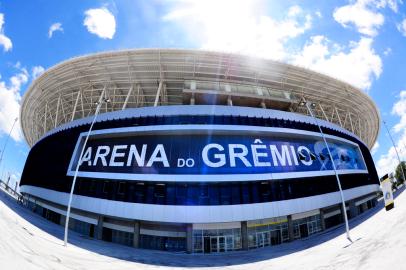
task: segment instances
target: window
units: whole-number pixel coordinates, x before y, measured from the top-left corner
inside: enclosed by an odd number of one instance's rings
[[[209,192],[208,185],[200,185],[199,194],[199,200],[198,204],[201,205],[209,205]]]
[[[92,194],[95,192],[96,188],[96,182],[97,181],[93,180],[90,182],[89,189],[89,193]]]
[[[154,192],[155,202],[157,204],[165,204],[166,184],[156,184],[154,188]]]
[[[139,203],[143,203],[144,201],[144,193],[145,187],[144,183],[137,183],[135,187],[135,202]]]
[[[242,203],[250,203],[250,198],[249,185],[248,183],[244,183],[243,185],[242,183]]]
[[[181,185],[176,187],[176,204],[180,205],[185,204],[186,198],[186,189],[187,191],[186,185]]]
[[[104,181],[103,186],[103,193],[107,194],[109,191],[109,182],[108,181]]]
[[[229,186],[223,186],[220,188],[221,196],[221,204],[223,205],[227,205],[231,204],[231,191]]]
[[[176,187],[172,185],[168,185],[166,189],[166,204],[169,205],[176,205]]]
[[[125,193],[125,187],[126,183],[124,182],[119,182],[118,185],[117,193],[120,195],[124,195]]]
[[[269,182],[265,181],[260,183],[260,190],[261,198],[262,202],[266,202],[270,201],[270,197]]]

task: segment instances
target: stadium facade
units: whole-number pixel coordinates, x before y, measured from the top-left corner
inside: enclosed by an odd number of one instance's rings
[[[50,68],[33,83],[24,96],[21,111],[21,124],[24,135],[31,148],[23,172],[20,189],[29,207],[55,223],[64,225],[69,193],[76,167],[80,163],[72,204],[72,213],[69,227],[91,237],[142,248],[199,253],[225,252],[275,245],[314,234],[343,222],[340,196],[332,164],[314,118],[310,117],[307,109],[298,103],[304,98],[315,105],[313,110],[328,141],[341,182],[348,216],[352,218],[375,205],[379,181],[369,149],[373,146],[380,128],[378,112],[373,102],[366,94],[350,85],[330,77],[305,69],[282,63],[239,55],[193,50],[146,49],[103,53],[74,58]],[[110,99],[103,104],[80,160],[80,154],[97,106],[96,101]]]

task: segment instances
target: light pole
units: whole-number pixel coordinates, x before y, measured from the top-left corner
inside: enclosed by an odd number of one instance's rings
[[[395,144],[393,139],[387,126],[385,121],[384,120],[382,121],[385,127],[390,138],[396,153],[399,163],[401,172],[402,172],[403,178],[406,183],[406,180],[402,164],[401,160],[399,155]]]
[[[68,229],[71,206],[73,194],[79,168],[80,167],[82,158],[86,145],[94,124],[96,120],[102,104],[103,102],[107,103],[111,101],[107,98],[103,98],[104,93],[104,89],[97,103],[96,101],[97,106],[94,117],[86,136],[85,140],[83,144],[79,158],[76,167],[74,177],[72,182],[71,189],[69,197],[67,212],[65,221],[64,240],[64,244],[65,248],[67,246],[68,238]]]
[[[324,134],[319,124],[318,120],[314,115],[309,104],[309,102],[307,102],[303,99],[299,102],[299,106],[306,106],[307,109],[317,126],[322,137],[328,152],[336,178],[340,193],[341,199],[344,218],[345,222],[346,232],[347,239],[351,242],[352,242],[350,236],[348,220],[343,192],[342,189],[339,177],[330,149]],[[310,105],[315,108],[315,103],[311,103]]]
[[[2,151],[1,150],[0,161],[0,165],[2,162],[3,156],[8,142],[12,132],[14,128],[16,121],[17,123],[18,118],[19,117],[15,118],[11,128],[9,132],[8,136],[6,140]]]

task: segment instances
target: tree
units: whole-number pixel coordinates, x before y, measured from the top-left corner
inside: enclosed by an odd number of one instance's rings
[[[404,161],[403,161],[397,165],[395,172],[395,176],[398,182],[398,186],[399,185],[405,182],[404,175],[406,175],[406,162]],[[402,172],[402,168],[403,170],[403,175]]]

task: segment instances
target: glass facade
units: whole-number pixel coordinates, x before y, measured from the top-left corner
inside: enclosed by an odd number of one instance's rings
[[[193,253],[211,253],[226,252],[235,250],[239,250],[242,248],[241,229],[239,228],[232,229],[201,229],[193,230]]]
[[[220,183],[200,183],[170,182],[130,181],[121,181],[84,178],[79,178],[76,184],[75,190],[75,194],[111,200],[129,202],[149,204],[172,205],[228,205],[257,203],[277,201],[293,199],[318,195],[338,191],[337,183],[334,176],[321,176],[319,177],[289,179],[266,181],[248,181]],[[343,174],[340,178],[343,189],[347,189],[364,185],[372,184],[369,174]]]
[[[360,214],[374,207],[376,203],[376,201],[374,200],[368,200],[368,201],[361,204],[357,206],[358,214]]]
[[[252,249],[281,244],[295,239],[304,238],[316,233],[322,231],[322,214],[317,214],[301,218],[292,220],[293,239],[289,239],[289,224],[287,216],[247,221],[247,240],[248,248]],[[234,251],[243,249],[242,242],[242,232],[241,228],[234,228],[239,224],[225,224],[215,226],[227,226],[232,228],[206,229],[201,229],[202,224],[195,224],[197,227],[192,230],[192,253],[217,253]],[[147,249],[181,252],[187,251],[187,230],[185,224],[141,223],[141,227],[145,230],[156,231],[154,235],[145,234],[141,232],[139,239],[139,247]],[[102,234],[102,240],[129,246],[134,246],[134,233],[127,232],[103,227]],[[327,228],[340,224],[342,221],[340,209],[340,205],[335,205],[323,210],[324,223]],[[53,222],[60,224],[59,220],[65,217],[28,200],[26,206],[34,212]],[[95,225],[84,222],[70,217],[69,228],[83,235],[94,237],[95,231]],[[357,206],[357,214],[360,214],[376,205],[376,199],[371,199]],[[175,236],[161,236],[171,232]],[[204,226],[213,226],[216,224],[209,224]]]
[[[140,246],[141,248],[158,250],[173,251],[185,251],[186,249],[186,238],[182,237],[169,237],[165,236],[147,235],[141,234],[140,237]]]
[[[248,246],[251,250],[251,248],[258,248],[267,246],[272,245],[277,245],[289,241],[288,224],[286,216],[280,218],[276,218],[261,220],[249,221],[247,222],[248,236]]]
[[[121,231],[112,229],[112,242],[117,243],[124,245],[131,246],[133,245],[134,234],[129,232]]]
[[[90,236],[92,236],[94,232],[94,225],[76,219],[70,218],[69,221],[69,229],[70,229],[79,233],[83,235]]]
[[[312,216],[311,216],[295,220],[292,221],[293,225],[293,234],[295,239],[308,237],[308,236],[318,232],[322,230],[320,214]]]

